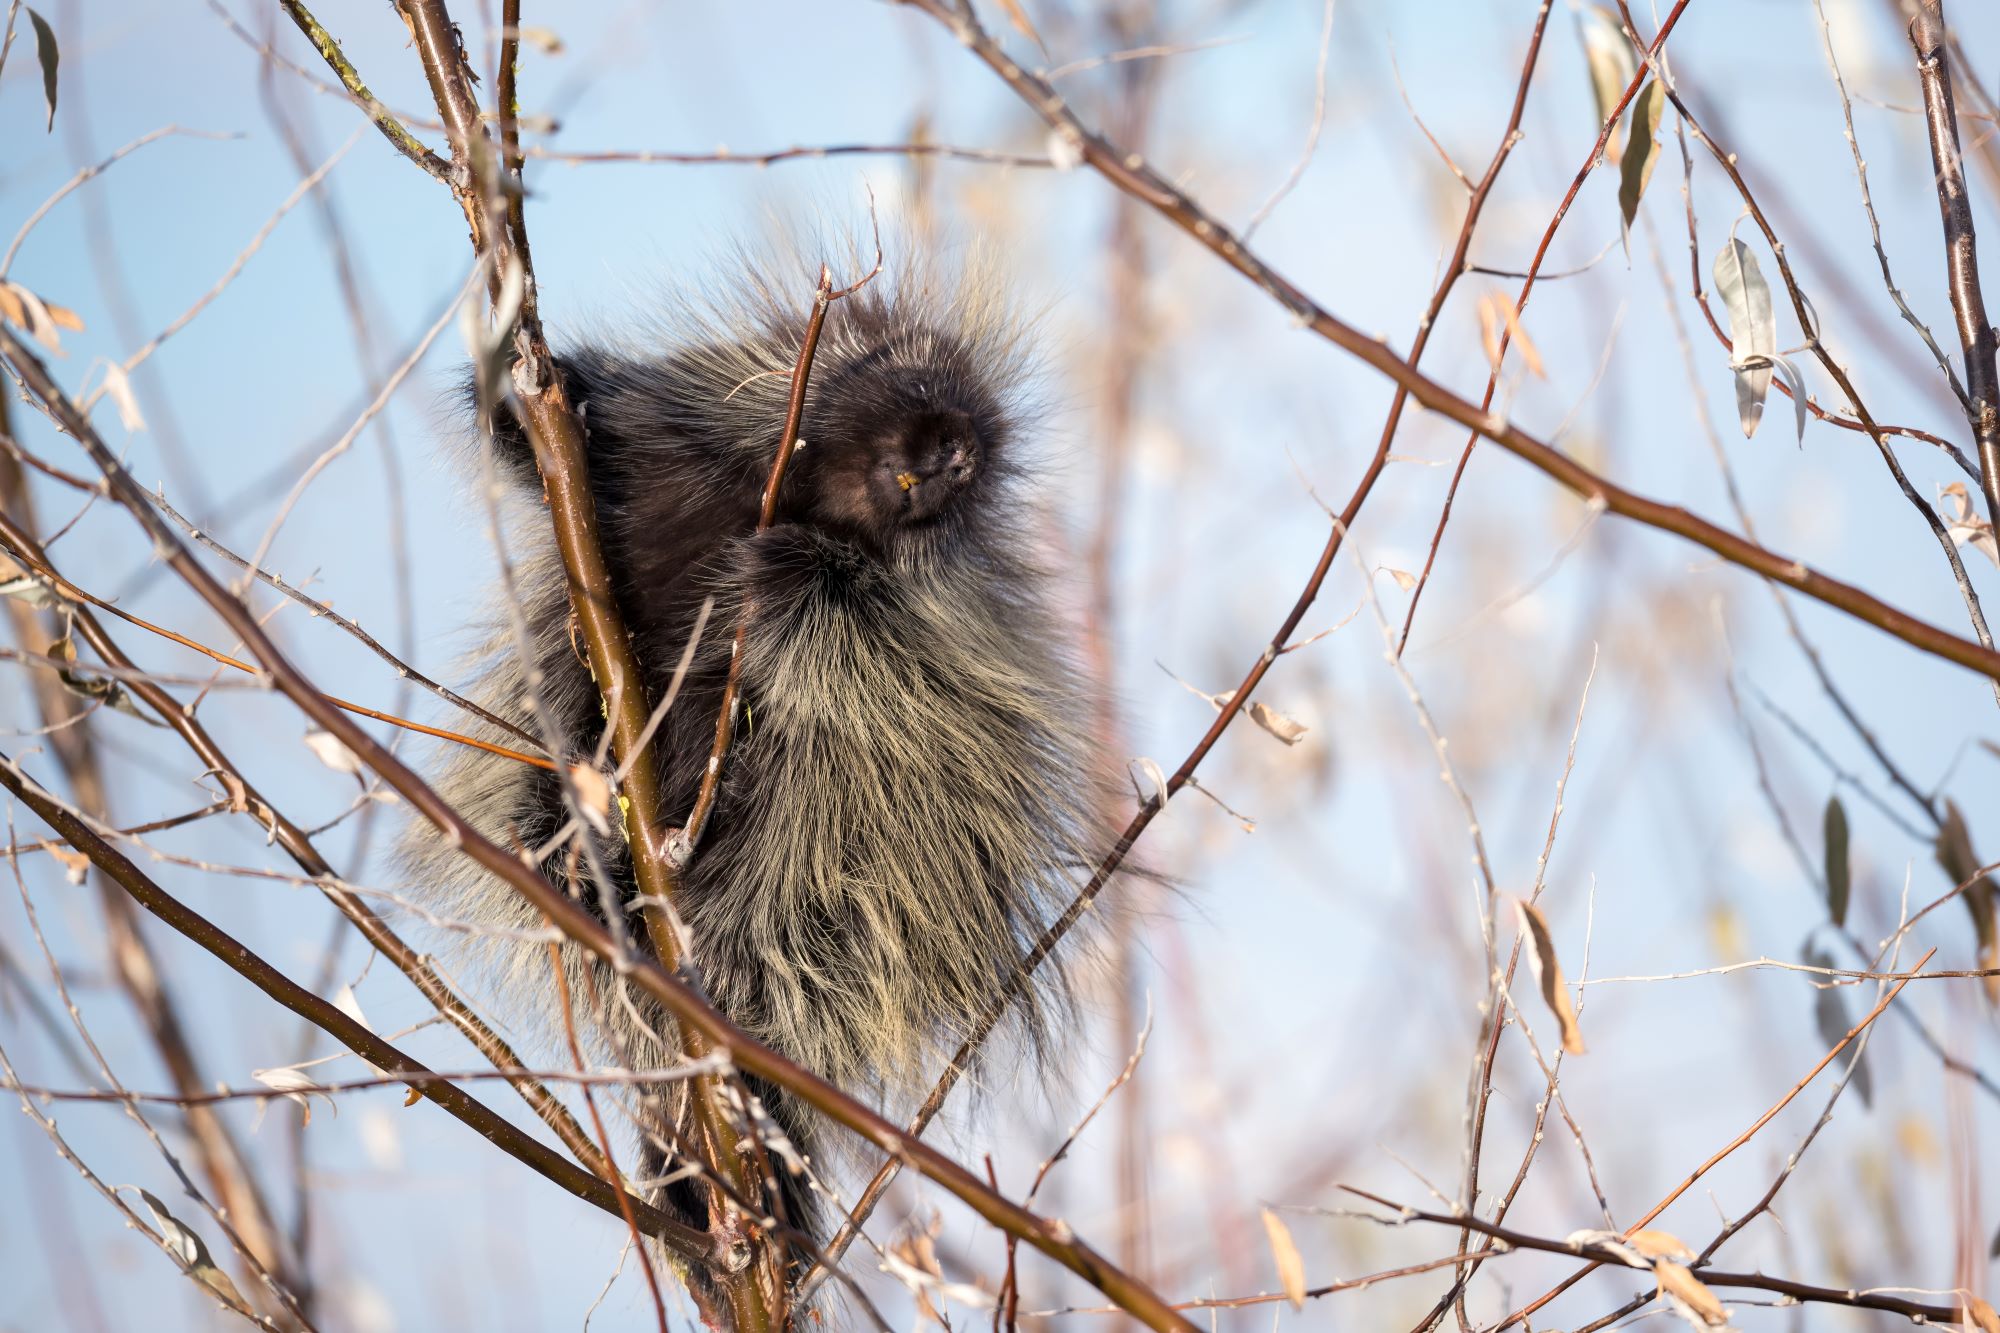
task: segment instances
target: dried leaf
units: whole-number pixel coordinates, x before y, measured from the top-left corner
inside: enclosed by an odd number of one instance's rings
[[[1655,1229],[1640,1229],[1625,1237],[1626,1242],[1649,1260],[1665,1260],[1684,1264],[1694,1262],[1696,1255],[1686,1243],[1671,1233]]]
[[[1021,0],[997,0],[1013,27],[1024,37],[1033,42],[1046,55],[1048,50],[1032,24]]]
[[[1516,898],[1515,903],[1520,930],[1527,937],[1529,962],[1546,1003],[1558,1021],[1561,1029],[1563,1050],[1573,1056],[1586,1053],[1574,1006],[1564,980],[1549,927],[1540,910],[1524,899]]]
[[[1302,1309],[1307,1291],[1304,1264],[1300,1253],[1286,1224],[1272,1209],[1262,1208],[1261,1213],[1282,1290],[1295,1309]]]
[[[1067,126],[1049,131],[1045,144],[1045,151],[1055,169],[1059,171],[1070,171],[1083,163],[1084,157],[1083,144]]]
[[[1807,395],[1803,377],[1790,359],[1782,355],[1774,355],[1773,360],[1775,370],[1789,388],[1794,410],[1796,442],[1802,445],[1807,413]]]
[[[1659,129],[1665,98],[1665,89],[1655,77],[1635,100],[1632,110],[1630,136],[1620,159],[1620,184],[1618,196],[1624,230],[1629,232],[1660,153]]]
[[[1851,875],[1849,855],[1849,823],[1843,805],[1836,794],[1828,800],[1823,819],[1825,883],[1830,917],[1836,927],[1844,926],[1851,894]]]
[[[1500,321],[1494,308],[1498,300],[1493,293],[1483,295],[1477,305],[1482,347],[1490,368],[1496,375],[1499,370],[1503,353],[1499,342],[1498,333]]]
[[[518,35],[522,41],[532,45],[546,55],[560,55],[566,50],[565,44],[557,33],[552,29],[544,26],[525,25],[518,28]]]
[[[1982,1298],[1970,1297],[1966,1302],[1964,1308],[1970,1322],[1982,1333],[2000,1333],[2000,1315],[1991,1304]]]
[[[1992,522],[1972,503],[1964,483],[1955,482],[1940,489],[1940,505],[1945,511],[1946,529],[1957,546],[1972,545],[2000,567],[2000,544],[1996,544]]]
[[[1697,1279],[1688,1268],[1678,1263],[1662,1260],[1653,1265],[1660,1293],[1674,1310],[1695,1327],[1702,1328],[1726,1325],[1729,1321],[1729,1313],[1712,1291]]]
[[[304,734],[304,743],[322,764],[336,772],[356,777],[357,781],[363,781],[363,766],[359,758],[347,745],[331,732],[321,729],[313,729]]]
[[[1776,350],[1774,317],[1770,290],[1752,250],[1733,235],[1714,260],[1714,282],[1726,305],[1732,344],[1732,360],[1740,422],[1746,438],[1754,436],[1769,389]]]
[[[1247,710],[1253,722],[1275,738],[1288,745],[1296,745],[1309,729],[1295,719],[1260,702],[1252,701]]]
[[[80,885],[85,882],[90,866],[90,860],[84,853],[68,846],[50,841],[42,844],[50,856],[64,867],[66,879],[73,885]]]
[[[31,290],[11,281],[0,282],[0,314],[29,333],[34,339],[52,352],[62,354],[58,325],[48,305]]]
[[[1602,127],[1637,73],[1637,59],[1616,15],[1602,5],[1593,5],[1579,13],[1580,31],[1596,107],[1598,125]],[[1620,156],[1618,130],[1614,127],[1606,143],[1606,153],[1613,158]]]
[[[1585,1229],[1573,1232],[1564,1238],[1567,1244],[1579,1247],[1589,1247],[1612,1254],[1622,1263],[1635,1269],[1651,1269],[1652,1260],[1638,1251],[1621,1232],[1601,1229]]]
[[[884,1253],[883,1269],[900,1280],[914,1294],[919,1313],[942,1326],[950,1327],[929,1297],[934,1292],[946,1300],[974,1309],[991,1309],[995,1301],[992,1294],[967,1284],[946,1282],[936,1254],[935,1239],[942,1226],[942,1217],[934,1212],[925,1225],[907,1227]]]
[[[1520,312],[1515,302],[1502,298],[1497,301],[1502,319],[1507,329],[1511,342],[1518,348],[1524,363],[1530,372],[1538,378],[1546,379],[1545,369],[1537,348],[1525,331],[1520,319]]]
[[[17,599],[33,607],[44,608],[59,604],[60,600],[49,587],[40,580],[30,575],[24,574],[0,584],[0,595]]]
[[[294,1102],[303,1109],[303,1122],[309,1125],[312,1112],[308,1094],[323,1096],[337,1116],[338,1111],[331,1095],[317,1090],[317,1080],[295,1067],[279,1067],[277,1068],[252,1070],[252,1077],[266,1086],[285,1094],[285,1099]]]
[[[145,430],[146,424],[139,407],[127,373],[122,365],[114,361],[106,361],[105,367],[104,392],[110,396],[117,410],[121,424],[128,433]]]
[[[85,325],[81,318],[72,309],[47,301],[45,307],[52,322],[60,327],[79,332],[84,331]]]
[[[160,1199],[142,1188],[139,1193],[153,1217],[168,1248],[194,1278],[208,1287],[221,1299],[239,1311],[249,1313],[243,1298],[228,1275],[216,1266],[207,1247],[198,1235],[170,1214]]]
[[[1417,579],[1415,575],[1400,569],[1384,567],[1386,571],[1395,582],[1400,590],[1407,591],[1416,585]]]
[[[585,762],[575,762],[568,770],[580,813],[584,820],[599,837],[608,837],[611,829],[609,815],[612,799],[612,790],[607,777],[594,766]]]
[[[34,8],[28,6],[27,11],[35,34],[37,54],[42,76],[44,96],[47,108],[47,121],[45,132],[52,132],[53,120],[57,108],[59,51],[56,38],[50,26]]]

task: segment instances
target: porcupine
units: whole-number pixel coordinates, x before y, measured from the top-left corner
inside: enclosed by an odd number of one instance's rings
[[[1094,823],[1106,787],[1087,742],[1094,705],[1036,553],[1036,478],[1047,470],[1027,435],[1034,366],[1023,327],[990,277],[887,273],[829,308],[774,524],[758,532],[759,503],[780,434],[813,289],[806,265],[737,262],[726,294],[680,302],[647,343],[572,345],[556,359],[585,429],[590,483],[617,601],[654,700],[663,696],[707,600],[714,608],[655,742],[667,825],[686,820],[710,756],[736,624],[745,623],[738,723],[711,819],[677,890],[697,978],[718,1008],[753,1036],[819,1075],[905,1112],[948,1053],[1010,987],[1012,1024],[1041,1051],[1066,998],[1061,954],[1016,988],[1021,957],[1068,900],[1103,841]],[[581,654],[530,442],[503,408],[489,437],[516,516],[506,538],[544,708],[572,761],[597,749],[605,724],[596,686]],[[452,748],[433,774],[439,792],[502,845],[544,849],[571,821],[555,775],[470,748]],[[527,902],[431,836],[405,839],[404,865],[441,913],[519,930],[543,924]],[[544,859],[544,870],[600,916],[616,901],[635,947],[650,953],[615,812],[591,848],[613,893],[592,885],[574,846]],[[635,990],[631,1005],[612,1000],[613,974],[598,967],[609,1048],[636,1063],[671,1063],[672,1025]],[[503,717],[535,732],[519,632],[502,622],[482,652],[479,694]],[[547,1019],[555,1011],[547,951],[501,936],[488,943],[518,1017]],[[753,1080],[749,1088],[797,1151],[811,1159],[828,1137],[779,1089]],[[804,1179],[780,1166],[771,1211],[812,1237],[824,1221]],[[706,1227],[704,1196],[684,1179],[658,1191],[661,1207]],[[668,1113],[684,1138],[692,1111],[683,1092]],[[674,1172],[657,1146],[641,1160],[646,1175]],[[572,946],[569,976],[592,964]],[[485,723],[472,734],[512,740]]]

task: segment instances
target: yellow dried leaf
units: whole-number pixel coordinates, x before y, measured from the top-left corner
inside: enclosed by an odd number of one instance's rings
[[[2000,1333],[2000,1315],[1991,1304],[1983,1299],[1974,1297],[1964,1306],[1968,1321],[1983,1333]]]
[[[1526,938],[1530,965],[1545,1001],[1560,1024],[1563,1050],[1568,1054],[1579,1055],[1586,1053],[1575,1009],[1563,977],[1550,930],[1541,912],[1526,900],[1516,898],[1515,903],[1521,932]]]
[[[51,321],[61,327],[74,331],[81,332],[86,327],[80,317],[72,309],[50,302],[45,302],[45,308]]]
[[[1046,54],[1046,47],[1029,18],[1021,0],[999,0],[1000,5],[1005,12],[1012,26],[1023,36],[1031,41]]]
[[[1496,296],[1495,302],[1499,309],[1511,340],[1518,348],[1522,358],[1530,372],[1538,378],[1546,379],[1544,367],[1537,348],[1526,333],[1519,316],[1519,311],[1514,302]]]
[[[1665,1231],[1652,1229],[1640,1229],[1625,1237],[1625,1242],[1648,1259],[1681,1262],[1691,1262],[1695,1257],[1694,1252],[1678,1237]]]
[[[1295,1309],[1302,1308],[1306,1293],[1305,1269],[1301,1255],[1285,1223],[1273,1210],[1264,1207],[1261,1211],[1262,1220],[1266,1230],[1281,1288]]]
[[[1660,1293],[1692,1320],[1711,1327],[1728,1324],[1729,1313],[1713,1292],[1697,1279],[1686,1266],[1662,1259],[1653,1266]]]

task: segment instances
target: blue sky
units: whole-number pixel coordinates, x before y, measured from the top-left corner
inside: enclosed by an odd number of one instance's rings
[[[1363,577],[1343,558],[1303,630],[1340,629],[1280,663],[1259,695],[1312,727],[1295,749],[1239,726],[1202,776],[1257,832],[1187,791],[1141,845],[1172,888],[1139,904],[1156,1033],[1140,1084],[1151,1129],[1152,1276],[1181,1297],[1272,1288],[1258,1204],[1336,1205],[1335,1179],[1424,1203],[1424,1178],[1450,1192],[1483,969],[1465,826],[1366,609]],[[1800,952],[1825,912],[1778,831],[1723,684],[1733,670],[1777,797],[1812,858],[1837,774],[1789,730],[1780,709],[1871,793],[1896,800],[1816,685],[1763,588],[1688,545],[1602,518],[1490,446],[1477,451],[1406,661],[1472,795],[1503,890],[1529,887],[1594,648],[1597,664],[1548,879],[1547,911],[1573,978],[1589,934],[1592,977],[1678,973]],[[1154,663],[1210,692],[1230,689],[1294,599],[1326,533],[1308,486],[1337,505],[1371,449],[1391,392],[1171,229],[1146,218],[1148,333],[1116,560],[1116,693],[1127,752],[1173,768],[1211,714]],[[1547,378],[1507,365],[1509,415],[1631,487],[1735,527],[1697,411],[1705,406],[1766,542],[1962,634],[1966,615],[1937,549],[1864,436],[1812,423],[1798,444],[1777,401],[1752,441],[1737,430],[1726,357],[1689,299],[1680,155],[1669,141],[1626,253],[1609,171],[1588,182],[1550,257],[1525,319]],[[48,136],[25,32],[0,81],[0,234],[86,163],[166,123],[234,138],[166,137],[59,204],[26,241],[9,276],[83,317],[56,372],[74,387],[99,357],[127,355],[210,287],[301,179],[259,97],[260,58],[202,6],[50,3],[64,58],[56,131]],[[874,0],[569,8],[541,15],[564,49],[524,57],[523,109],[556,116],[553,152],[905,141],[921,112],[938,141],[1041,154],[1040,125],[934,23]],[[1405,349],[1465,197],[1401,101],[1473,175],[1493,151],[1534,9],[1522,2],[1339,0],[1318,150],[1255,240],[1271,263],[1347,321]],[[613,1268],[619,1228],[501,1160],[457,1125],[377,1092],[312,1117],[310,1174],[331,1328],[574,1327]],[[255,546],[304,461],[349,425],[368,394],[318,211],[290,212],[233,282],[135,381],[150,428],[127,438],[107,403],[96,420],[133,466],[240,551]],[[1970,439],[1881,286],[1809,0],[1695,1],[1672,43],[1677,76],[1762,196],[1839,357],[1877,418]],[[1621,1226],[1759,1114],[1824,1052],[1800,978],[1754,971],[1586,990],[1588,1056],[1571,1062],[1563,1084]],[[893,212],[913,187],[899,159],[853,157],[768,167],[534,164],[529,210],[544,313],[557,343],[638,329],[667,289],[709,281],[729,244],[778,224],[865,229],[869,194]],[[464,349],[450,328],[354,449],[327,468],[283,527],[269,562],[448,681],[494,567],[479,508],[437,437]],[[1973,1172],[1994,1217],[1996,1101],[1949,1080],[1901,1023],[1870,1045],[1875,1105],[1847,1097],[1769,1222],[1733,1241],[1731,1263],[1831,1282],[1951,1286],[1953,1178]],[[996,248],[1025,305],[1046,311],[1052,551],[1073,551],[1093,518],[1112,191],[1090,173],[940,163],[934,190],[950,236]],[[1148,155],[1224,218],[1245,221],[1284,179],[1308,137],[1320,4],[1167,5],[1171,41],[1222,43],[1166,58]],[[86,1328],[72,1284],[92,1284],[112,1326],[209,1327],[206,1304],[63,1167],[25,1117],[9,1130],[0,1214],[0,1329]],[[345,103],[279,68],[271,87],[308,128],[315,163],[354,140],[327,179],[385,369],[436,320],[469,269],[463,217]],[[1992,839],[1994,696],[1979,680],[1813,604],[1797,615],[1872,728],[1920,784],[1939,783]],[[1828,0],[1889,256],[1917,314],[1950,341],[1937,215],[1908,49],[1884,5]],[[423,1002],[303,888],[161,864],[160,878],[299,978],[348,979],[383,1032],[420,1020]],[[1575,13],[1557,6],[1517,149],[1472,252],[1483,265],[1520,269],[1595,133]],[[982,1069],[989,1109],[946,1138],[1016,1189],[1124,1059],[1101,1013],[1077,1034],[1069,1083],[1047,1089],[1011,1058]],[[1414,411],[1353,545],[1370,569],[1419,570],[1462,432]],[[203,713],[276,802],[310,826],[344,809],[354,782],[315,764],[282,700],[228,691]],[[294,1060],[302,1035],[194,949],[159,941],[216,1080]],[[54,548],[65,574],[147,616],[226,647],[215,620],[155,569],[128,519],[98,504]],[[1856,933],[1870,942],[1946,886],[1928,849],[1839,783],[1856,832]],[[199,805],[195,764],[129,717],[103,726],[127,823]],[[432,717],[374,657],[291,608],[272,627],[329,691]],[[389,106],[423,108],[421,71],[386,6],[327,4],[321,16]],[[1315,1282],[1445,1253],[1447,1237],[1295,1218]],[[1549,1234],[1602,1224],[1568,1131],[1555,1120],[1516,1219]],[[1089,1132],[1042,1200],[1087,1235],[1113,1235],[1115,1114]],[[167,1192],[160,1160],[115,1109],[59,1106],[64,1131],[105,1179]],[[101,980],[92,903],[50,866],[22,863],[54,948],[84,981]],[[2000,1064],[1991,1015],[1966,983],[1932,983],[1901,999],[1965,1059]],[[1730,1212],[1751,1203],[1824,1102],[1819,1084],[1709,1182]],[[1513,280],[1467,277],[1424,366],[1474,398],[1486,377],[1474,306]],[[1488,1179],[1512,1172],[1541,1083],[1524,1045],[1508,1035]],[[1365,1327],[1417,1317],[1443,1286],[1420,1278],[1309,1309],[1299,1321]],[[86,983],[79,1003],[131,1087],[165,1086],[112,988]],[[156,845],[201,861],[282,867],[253,827],[207,820]],[[1694,178],[1703,274],[1740,207],[1710,162]],[[45,1082],[72,1077],[19,1007],[0,1007],[9,1054]],[[236,1117],[276,1182],[289,1179],[288,1105]],[[1915,932],[1943,966],[1971,966],[1970,928],[1955,905]],[[363,849],[350,823],[326,847],[353,879],[387,884],[381,824]],[[645,1327],[649,1305],[629,1273],[612,1287],[592,1327]],[[997,1273],[996,1239],[952,1216],[948,1249]],[[1051,9],[1042,17],[1059,62],[1105,49]],[[1898,449],[1923,496],[1957,475],[1923,444]],[[1560,1317],[1594,1318],[1633,1285],[1599,1278]],[[1706,1238],[1715,1209],[1697,1190],[1661,1223]],[[408,584],[397,575],[388,458],[407,505]],[[25,441],[65,466],[77,453],[13,404]],[[1112,86],[1101,70],[1065,85],[1096,124]],[[1995,17],[1957,4],[1969,51],[1993,50]],[[141,663],[185,674],[200,666],[163,644],[128,642]],[[474,1057],[429,1030],[409,1044],[449,1068]],[[1691,340],[1692,382],[1656,271],[1655,246]],[[16,905],[0,929],[15,957],[38,959]],[[1037,1269],[1033,1300],[1055,1305],[1084,1293]],[[53,486],[37,492],[45,529],[77,507]],[[1369,584],[1398,622],[1409,594],[1382,573]],[[1988,182],[1974,181],[1978,221],[2000,246]],[[4,725],[32,729],[31,702],[12,685]],[[478,6],[458,6],[475,53],[489,51]],[[318,76],[312,55],[288,28],[279,47]],[[1980,593],[2000,585],[1989,561],[1967,554]],[[936,1201],[901,1193],[885,1221]],[[1517,986],[1545,1050],[1550,1024]],[[230,4],[254,34],[272,13]]]

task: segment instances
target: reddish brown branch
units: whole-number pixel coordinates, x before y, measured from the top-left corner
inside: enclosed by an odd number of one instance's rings
[[[1921,0],[1907,30],[1917,57],[1938,201],[1945,240],[1948,288],[1964,359],[1968,414],[1978,446],[1982,484],[1991,517],[2000,522],[2000,372],[1996,372],[1996,336],[1985,310],[1979,276],[1974,221],[1963,168],[1951,75],[1945,56],[1946,30],[1941,0]]]

